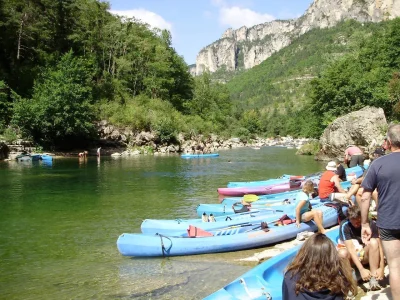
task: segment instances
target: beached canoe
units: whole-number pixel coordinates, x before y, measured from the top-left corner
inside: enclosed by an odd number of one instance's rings
[[[249,187],[266,186],[271,184],[280,183],[287,183],[289,179],[296,179],[294,178],[305,180],[310,179],[308,178],[314,179],[315,177],[319,177],[322,173],[323,172],[318,172],[318,173],[302,176],[284,175],[280,178],[276,179],[270,179],[257,181],[235,182],[229,182],[226,187]],[[362,176],[364,170],[360,166],[356,166],[354,167],[345,169],[346,173],[346,176],[350,176],[355,175],[358,179],[358,177]]]
[[[272,220],[275,220],[281,217],[287,211],[279,207],[270,208],[255,210],[251,212],[247,212],[235,214],[228,216],[220,216],[220,217],[212,215],[204,214],[199,218],[191,219],[177,219],[173,220],[153,219],[145,219],[141,225],[141,232],[145,234],[157,234],[157,233],[165,235],[184,235],[189,227],[189,225],[195,226],[207,231],[222,228],[247,224],[253,224],[257,222]]]
[[[249,181],[245,182],[241,181],[237,182],[229,182],[227,185],[227,187],[234,187],[253,186],[262,186],[266,185],[275,184],[285,183],[289,181],[292,176],[292,178],[295,176],[291,175],[283,174],[280,178],[276,178],[259,181]],[[300,177],[304,178],[303,176]]]
[[[305,180],[304,179],[308,176],[298,176],[285,174],[280,177],[281,178],[276,178],[257,181],[242,181],[228,182],[227,187],[248,187],[265,186],[273,184],[277,184],[286,183],[291,179]]]
[[[217,190],[220,195],[229,196],[242,196],[248,194],[261,195],[274,194],[294,190],[298,190],[301,188],[302,180],[291,180],[285,183],[272,184],[265,186],[244,187],[222,188],[218,188]]]
[[[294,258],[301,246],[301,245],[296,246],[296,247],[289,249],[257,266],[217,291],[205,298],[205,300],[252,299],[271,299],[275,300],[282,299],[282,286],[284,271],[289,262]],[[338,228],[327,231],[326,235],[336,244],[339,236],[339,229]]]
[[[261,204],[276,205],[280,205],[279,203],[285,202],[285,203],[289,202],[289,203],[296,199],[296,197],[299,191],[294,189],[293,191],[289,191],[275,194],[265,195],[245,195],[241,197],[226,197],[221,200],[221,204],[229,205],[233,205],[235,203],[240,202],[243,200],[252,204],[253,205]],[[345,189],[351,188],[351,181],[344,181],[346,182],[341,182],[341,186]],[[245,199],[250,197],[251,201]]]
[[[201,254],[210,253],[234,251],[259,247],[279,242],[296,237],[297,234],[304,231],[317,231],[317,226],[311,221],[303,224],[298,228],[295,223],[283,226],[278,226],[278,219],[274,222],[269,222],[269,228],[263,229],[260,223],[243,226],[234,226],[212,231],[202,231],[200,228],[189,226],[188,234],[181,236],[169,236],[160,234],[152,235],[128,233],[124,233],[120,235],[117,241],[117,247],[120,253],[125,256],[171,256]],[[321,205],[317,208],[323,211],[324,227],[336,225],[338,221],[336,209],[325,205]],[[193,232],[196,237],[191,238]]]
[[[291,203],[295,200],[294,199],[286,201],[285,200],[271,201],[265,202],[262,204],[252,203],[251,206],[245,206],[239,202],[236,202],[236,204],[199,204],[196,209],[197,215],[201,216],[204,214],[210,215],[211,214],[218,217],[234,215],[238,212],[243,212],[247,211],[252,212],[268,209],[276,209],[281,211],[293,213],[294,209],[294,204]],[[313,205],[321,203],[319,197],[316,197],[309,202]]]
[[[217,153],[207,153],[203,154],[183,154],[182,153],[181,158],[188,158],[186,159],[193,158],[204,158],[213,157],[217,157],[220,155]]]

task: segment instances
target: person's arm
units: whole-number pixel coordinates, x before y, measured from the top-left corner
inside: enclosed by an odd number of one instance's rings
[[[300,215],[301,209],[306,202],[306,200],[300,200],[296,207],[296,226],[299,227],[300,227],[301,219],[301,213]]]
[[[347,148],[345,151],[344,159],[344,163],[347,164],[348,164],[349,161],[348,150]]]
[[[371,197],[372,192],[364,188],[363,193],[361,197],[360,209],[361,211],[361,227],[362,225],[361,232],[361,237],[363,241],[364,244],[367,244],[370,239],[372,234],[368,218],[369,209],[370,205]]]
[[[339,193],[347,193],[347,191],[346,191],[341,187],[340,182],[338,175],[334,175],[331,180],[335,185],[335,186],[337,189]]]
[[[352,261],[359,271],[361,276],[364,281],[368,280],[371,278],[371,274],[369,270],[364,268],[364,267],[361,262],[360,262],[355,248],[352,240],[350,238],[349,240],[345,240],[344,243]]]

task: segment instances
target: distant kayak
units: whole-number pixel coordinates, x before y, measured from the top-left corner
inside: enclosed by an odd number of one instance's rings
[[[220,155],[217,153],[206,153],[204,154],[183,154],[182,153],[181,158],[195,158],[212,157],[217,157]]]

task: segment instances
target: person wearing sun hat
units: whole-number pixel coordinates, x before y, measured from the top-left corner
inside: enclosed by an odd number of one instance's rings
[[[331,201],[334,199],[342,201],[347,203],[346,191],[341,187],[339,177],[335,172],[337,168],[335,161],[330,161],[326,166],[326,170],[321,176],[318,189],[319,193],[320,201],[322,202]]]

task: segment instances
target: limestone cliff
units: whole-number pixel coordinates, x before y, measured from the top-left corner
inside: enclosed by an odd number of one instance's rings
[[[207,46],[201,50],[197,56],[195,74],[199,75],[206,70],[213,72],[223,68],[230,72],[241,68],[248,69],[254,67],[284,47],[290,44],[292,40],[314,28],[325,28],[334,26],[339,22],[344,20],[353,19],[362,22],[378,22],[400,16],[400,0],[315,0],[301,17],[297,19],[287,20],[277,20],[261,24],[248,28],[244,26],[236,30],[229,29],[224,32],[221,39]]]

